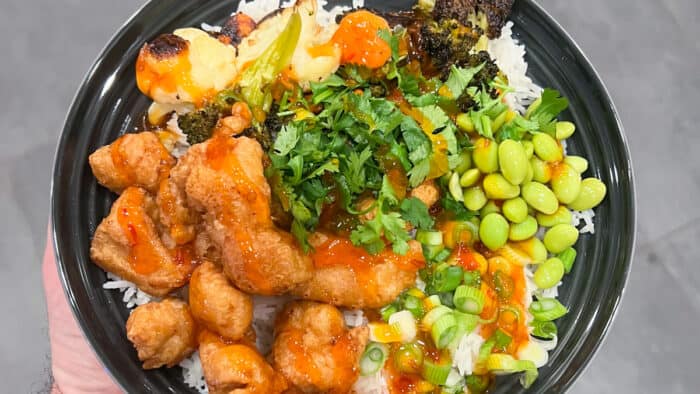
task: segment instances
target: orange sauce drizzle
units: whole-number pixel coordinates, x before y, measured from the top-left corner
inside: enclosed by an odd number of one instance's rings
[[[133,183],[134,175],[130,166],[126,155],[122,148],[122,145],[127,137],[126,135],[120,137],[111,144],[110,149],[110,155],[117,175],[122,183],[126,185]]]
[[[161,255],[158,250],[154,238],[149,236],[143,210],[144,200],[144,193],[138,189],[134,188],[127,188],[120,198],[122,205],[117,213],[117,219],[120,226],[129,243],[130,248],[129,259],[132,268],[136,273],[143,274],[151,274],[160,268],[162,262]]]
[[[191,71],[192,67],[189,57],[189,48],[186,48],[174,56],[156,60],[152,60],[145,54],[146,48],[144,47],[138,57],[136,63],[136,75],[137,85],[140,90],[149,97],[153,97],[156,90],[160,90],[169,93],[177,93],[183,91],[190,95],[192,101],[196,106],[200,106],[205,100],[215,94],[214,91],[202,89],[195,84],[191,77]]]
[[[347,14],[342,20],[337,30],[332,37],[331,42],[338,45],[341,50],[341,64],[355,64],[364,65],[370,68],[378,68],[384,65],[388,61],[391,56],[391,50],[388,44],[377,35],[380,30],[389,30],[389,26],[386,20],[366,10],[361,10]]]
[[[403,256],[394,253],[390,249],[386,249],[378,254],[374,255],[369,254],[364,248],[354,245],[348,238],[336,236],[330,236],[327,240],[312,252],[311,257],[316,268],[333,267],[340,266],[350,268],[355,275],[357,283],[362,287],[366,294],[372,296],[376,294],[381,283],[376,283],[372,268],[377,265],[393,261],[400,269],[408,271],[415,272],[424,265],[424,259],[422,253],[411,250]]]
[[[245,223],[241,221],[231,205],[221,206],[222,210],[219,214],[219,220],[233,231],[234,237],[242,255],[246,272],[251,281],[263,291],[271,290],[265,273],[260,270],[264,263],[256,251],[253,233],[255,227],[262,228],[268,228],[272,225],[269,202],[264,194],[259,188],[246,174],[234,151],[238,140],[220,135],[214,137],[208,144],[206,152],[206,164],[214,170],[222,172],[234,183],[235,192],[239,194],[249,205],[250,212],[254,219],[254,223]],[[227,194],[226,190],[221,186],[220,194]]]

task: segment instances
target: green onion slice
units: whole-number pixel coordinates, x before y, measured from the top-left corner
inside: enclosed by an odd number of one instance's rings
[[[424,312],[423,307],[423,303],[421,299],[415,296],[411,295],[406,295],[403,300],[404,308],[412,313],[415,318],[419,319],[423,316]]]
[[[438,267],[433,276],[433,279],[431,285],[431,289],[436,292],[450,292],[455,290],[460,284],[463,278],[463,270],[460,266],[455,266],[444,263]]]
[[[564,266],[566,274],[570,273],[577,255],[577,251],[573,247],[569,247],[562,252],[557,256],[562,262]]]
[[[390,316],[398,311],[398,309],[395,304],[390,304],[385,306],[380,309],[380,313],[383,321],[388,322]]]
[[[447,363],[437,363],[427,359],[423,361],[422,377],[432,384],[437,385],[444,385],[450,372],[451,368],[451,362]]]
[[[565,315],[568,311],[568,309],[562,305],[559,301],[553,298],[541,298],[531,303],[529,311],[536,321],[552,321]]]
[[[435,323],[443,316],[452,313],[451,309],[443,305],[439,305],[429,311],[423,318],[422,323],[424,330],[430,330]]]
[[[487,370],[496,374],[506,374],[520,372],[525,372],[520,381],[524,388],[530,387],[537,377],[538,373],[536,366],[531,360],[516,360],[513,356],[505,354],[492,354],[488,356],[487,363]]]
[[[424,245],[431,246],[438,246],[443,244],[443,235],[441,231],[436,231],[418,230],[416,233],[416,240]]]
[[[438,349],[443,349],[447,347],[454,338],[457,330],[457,323],[454,314],[450,313],[442,316],[431,326],[431,334],[435,344]]]
[[[456,287],[453,300],[455,306],[459,311],[476,315],[480,314],[483,309],[485,301],[485,295],[479,288],[463,285]]]
[[[360,359],[360,372],[362,376],[373,375],[383,367],[386,361],[388,354],[388,347],[382,343],[370,342],[366,348]]]

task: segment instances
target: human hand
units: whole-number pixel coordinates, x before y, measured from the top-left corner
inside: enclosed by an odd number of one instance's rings
[[[43,278],[48,314],[52,367],[54,382],[51,393],[75,394],[84,393],[122,393],[121,389],[117,386],[101,364],[79,328],[67,301],[59,279],[51,238],[48,236],[43,262]]]

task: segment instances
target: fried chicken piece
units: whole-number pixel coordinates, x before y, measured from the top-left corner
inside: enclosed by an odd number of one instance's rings
[[[169,178],[162,181],[158,190],[156,201],[159,211],[159,222],[164,227],[164,231],[167,235],[167,240],[171,247],[178,245],[184,245],[194,241],[197,236],[196,230],[199,218],[187,205],[187,198],[184,190],[180,188],[172,179]]]
[[[255,140],[245,137],[235,139],[223,136],[217,136],[204,143],[192,146],[171,173],[174,180],[186,190],[189,206],[203,214],[203,224],[212,242],[219,247],[225,273],[236,287],[248,293],[267,295],[275,295],[284,293],[310,278],[313,269],[311,259],[303,253],[292,235],[275,227],[270,216],[270,189],[263,174],[262,149]]]
[[[120,193],[128,187],[133,186],[141,187],[153,193],[157,191],[161,181],[167,177],[170,170],[177,162],[170,154],[154,132],[142,132],[137,134],[125,134],[112,143],[99,149],[89,156],[89,163],[98,182],[115,193]]]
[[[428,180],[419,185],[410,191],[409,196],[414,197],[420,200],[429,208],[440,200],[440,190],[434,180]]]
[[[199,324],[229,340],[239,340],[245,335],[251,324],[253,315],[253,305],[250,296],[233,287],[219,267],[205,260],[193,273],[189,285],[189,302],[193,315]]]
[[[125,190],[113,205],[109,214],[97,228],[91,246],[90,252],[92,261],[104,269],[136,284],[138,288],[154,296],[161,297],[186,284],[194,265],[189,247],[166,248],[159,236],[154,219],[157,215],[157,208],[154,199],[143,189],[132,187]]]
[[[272,394],[281,393],[286,390],[288,386],[284,377],[273,369],[254,348],[242,343],[227,343],[211,332],[204,330],[199,334],[199,352],[206,383],[211,394]]]
[[[169,298],[159,302],[153,302],[137,307],[131,314],[126,323],[127,336],[137,350],[139,359],[143,362],[143,369],[152,369],[164,366],[170,367],[174,366],[194,352],[197,347],[196,336],[196,326],[187,304],[181,300],[173,298]]]
[[[378,308],[392,302],[401,292],[415,283],[417,271],[424,266],[424,259],[420,244],[415,241],[409,241],[410,251],[404,256],[397,255],[388,248],[376,255],[371,255],[363,248],[355,245],[347,238],[331,236],[317,232],[310,237],[309,241],[315,249],[311,256],[315,267],[313,278],[294,289],[292,293],[304,299],[320,301],[348,308]]]
[[[359,360],[366,346],[369,334],[367,327],[347,328],[342,313],[336,308],[330,305],[306,301],[295,301],[288,304],[278,317],[275,326],[275,338],[272,355],[274,368],[285,376],[294,387],[304,393],[348,393],[359,376]]]

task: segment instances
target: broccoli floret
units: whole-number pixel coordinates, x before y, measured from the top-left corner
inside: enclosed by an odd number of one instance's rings
[[[500,35],[502,27],[504,26],[509,15],[513,4],[513,0],[436,0],[433,9],[433,17],[437,20],[454,19],[467,26],[478,26],[483,29],[489,38],[496,38]]]
[[[452,64],[466,64],[471,50],[477,42],[482,32],[478,29],[473,29],[462,24],[455,19],[444,19],[440,21],[431,21],[425,24],[421,29],[422,47],[430,57],[437,68],[447,72]]]
[[[199,110],[182,115],[178,117],[178,125],[187,137],[187,141],[191,145],[203,142],[210,138],[221,116],[220,108],[216,105],[208,105]]]
[[[499,69],[495,62],[486,51],[481,51],[477,53],[469,55],[464,63],[458,63],[457,65],[461,67],[475,67],[484,64],[481,70],[475,75],[469,85],[479,87],[484,86],[488,86],[490,82],[494,80],[499,73]]]
[[[461,112],[465,113],[476,106],[476,102],[469,92],[466,90],[457,98],[456,103]]]
[[[261,145],[266,152],[272,147],[277,134],[281,129],[283,125],[287,122],[288,117],[281,117],[278,115],[279,111],[279,106],[277,103],[273,103],[270,110],[267,115],[265,121],[261,124],[251,126],[243,132],[243,135],[257,140]]]

